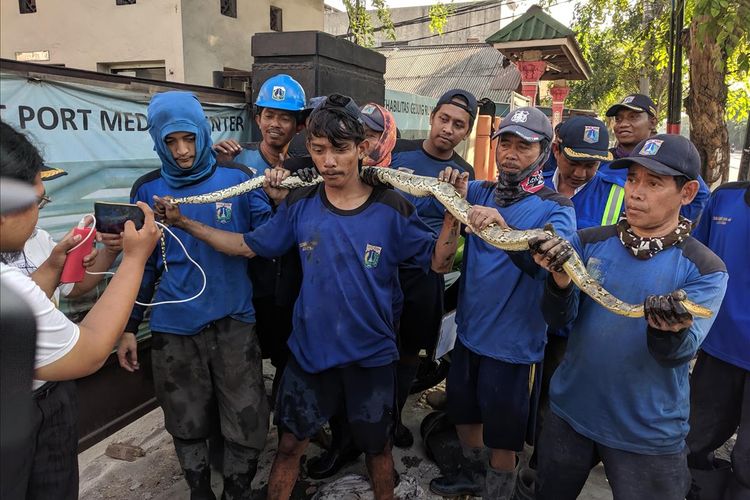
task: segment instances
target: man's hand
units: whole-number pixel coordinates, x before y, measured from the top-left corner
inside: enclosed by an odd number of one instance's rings
[[[372,187],[391,187],[388,184],[381,182],[377,175],[376,168],[385,168],[383,167],[368,167],[363,169],[360,174],[360,178],[364,184],[366,184]]]
[[[462,172],[458,169],[454,169],[450,167],[446,167],[445,169],[440,171],[437,177],[440,181],[451,183],[461,196],[462,198],[466,198],[468,189],[468,182],[469,176],[468,172]]]
[[[273,200],[276,205],[280,204],[288,194],[289,190],[284,188],[279,187],[282,181],[290,175],[290,172],[282,167],[276,167],[272,169],[268,169],[264,172],[265,178],[263,189],[269,197]]]
[[[494,224],[504,229],[508,229],[509,227],[503,218],[495,208],[474,205],[468,212],[469,225],[466,229],[466,233],[478,232]]]
[[[243,149],[241,145],[236,141],[232,139],[228,139],[226,140],[217,142],[213,145],[213,149],[217,154],[217,162],[232,161]]]
[[[122,234],[97,233],[97,241],[103,244],[105,252],[110,253],[116,256],[122,251],[123,246],[123,239]]]
[[[140,201],[136,203],[144,213],[145,217],[144,224],[141,230],[136,230],[133,221],[128,220],[125,224],[123,235],[124,258],[133,258],[137,259],[145,264],[161,236],[162,232],[155,224],[154,213],[148,205]]]
[[[46,262],[56,269],[62,270],[68,253],[72,249],[81,242],[86,235],[74,235],[72,229],[59,241],[52,250]],[[91,253],[84,257],[84,267],[90,267],[96,259],[97,251],[94,249]],[[88,214],[84,219],[84,224],[88,226],[94,220]]]
[[[657,330],[672,332],[679,332],[690,327],[693,323],[693,318],[681,302],[687,298],[686,293],[682,290],[678,290],[666,295],[649,295],[644,302],[644,315],[649,325],[653,328]]]
[[[134,333],[128,332],[124,332],[120,340],[117,350],[117,355],[120,366],[127,371],[132,373],[139,369],[137,346],[137,341]]]
[[[171,225],[176,227],[180,227],[184,221],[184,217],[181,213],[178,205],[172,203],[172,197],[168,196],[160,197],[155,195],[153,196],[154,204],[154,212],[160,221],[168,225]]]
[[[532,237],[529,241],[529,245],[534,261],[540,266],[550,272],[558,287],[562,289],[567,288],[571,282],[571,278],[564,272],[562,267],[564,263],[572,257],[574,250],[569,242],[558,236],[544,233],[544,235]]]

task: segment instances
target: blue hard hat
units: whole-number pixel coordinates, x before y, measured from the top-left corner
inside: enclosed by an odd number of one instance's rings
[[[298,112],[306,109],[306,100],[304,90],[300,84],[290,76],[285,74],[280,74],[266,80],[261,87],[258,93],[255,104],[256,106],[289,111],[292,112]]]

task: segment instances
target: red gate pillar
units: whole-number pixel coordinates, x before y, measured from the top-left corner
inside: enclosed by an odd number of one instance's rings
[[[552,97],[552,122],[553,128],[562,121],[565,100],[570,91],[570,87],[567,86],[567,82],[563,81],[562,85],[556,83],[550,90],[550,93]]]
[[[536,106],[536,97],[541,76],[543,75],[546,69],[546,62],[542,61],[518,61],[516,65],[521,74],[521,84],[522,88],[521,93],[530,100],[530,106]]]

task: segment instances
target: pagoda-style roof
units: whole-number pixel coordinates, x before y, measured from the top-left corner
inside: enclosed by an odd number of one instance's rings
[[[570,29],[554,19],[537,5],[533,5],[521,16],[488,38],[486,42],[492,45],[512,61],[517,61],[523,59],[523,52],[536,51],[541,52],[541,59],[547,63],[547,68],[541,79],[548,80],[566,79],[571,80],[587,80],[590,74],[590,69],[582,54],[576,41],[574,32]]]

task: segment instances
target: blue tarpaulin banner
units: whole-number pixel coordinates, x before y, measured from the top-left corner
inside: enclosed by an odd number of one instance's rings
[[[69,175],[47,182],[45,186],[53,202],[41,211],[39,225],[58,238],[77,223],[84,214],[92,212],[94,201],[127,202],[132,184],[136,179],[160,165],[147,130],[146,109],[151,95],[137,92],[84,84],[32,79],[3,72],[0,76],[0,118],[26,134],[38,147],[48,165],[64,169]],[[242,142],[249,141],[250,114],[243,104],[215,104],[202,102],[212,126],[212,137],[214,141],[232,138]]]

